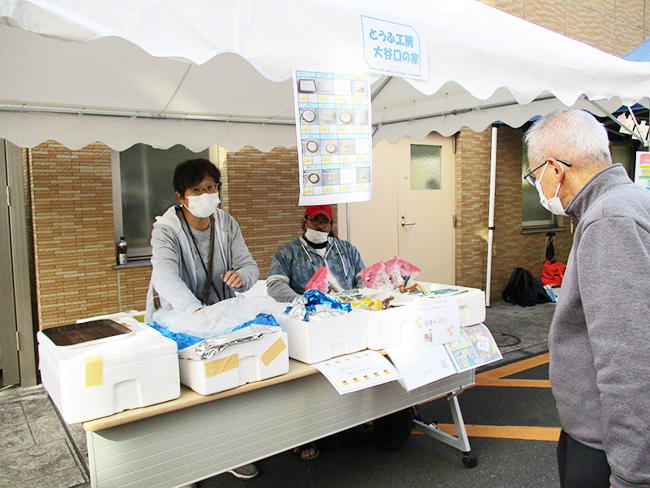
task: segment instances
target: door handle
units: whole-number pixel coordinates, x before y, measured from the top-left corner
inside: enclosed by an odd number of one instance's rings
[[[405,221],[406,217],[405,215],[402,215],[402,220],[401,224],[403,227],[407,226],[416,225],[416,222],[407,222]]]

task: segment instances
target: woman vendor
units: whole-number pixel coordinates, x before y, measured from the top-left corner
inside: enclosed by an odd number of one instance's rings
[[[151,242],[152,250],[152,271],[146,306],[145,322],[151,321],[153,313],[160,308],[178,310],[200,314],[202,308],[235,296],[235,291],[244,292],[255,284],[259,275],[258,267],[245,244],[238,224],[234,218],[219,208],[220,170],[206,159],[193,159],[182,162],[175,168],[173,182],[176,197],[180,205],[171,207],[161,216],[157,217],[153,227]],[[229,471],[239,478],[251,478],[259,474],[252,463]]]
[[[267,281],[268,294],[278,301],[291,301],[305,292],[305,287],[314,274],[320,267],[327,265],[331,273],[344,290],[363,287],[363,281],[360,273],[365,267],[359,252],[351,243],[339,239],[333,234],[332,208],[328,205],[307,206],[302,224],[303,236],[281,247],[274,256]]]

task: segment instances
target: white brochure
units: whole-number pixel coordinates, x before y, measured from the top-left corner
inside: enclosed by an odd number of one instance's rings
[[[456,373],[456,370],[444,345],[439,344],[417,346],[409,345],[387,349],[386,351],[395,366],[402,376],[401,384],[408,391],[412,390]]]
[[[393,365],[381,354],[372,350],[365,350],[357,353],[336,357],[313,365],[325,376],[341,395],[368,388],[399,379],[400,375]]]

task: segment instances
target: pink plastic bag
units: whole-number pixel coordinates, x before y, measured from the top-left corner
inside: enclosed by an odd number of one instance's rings
[[[417,276],[421,271],[421,269],[396,256],[392,260],[385,262],[385,268],[388,275],[394,288],[406,288],[413,285]]]
[[[390,285],[390,281],[386,273],[384,263],[383,261],[379,261],[361,271],[361,275],[364,283],[367,288],[379,288],[383,286]]]
[[[316,271],[305,287],[306,290],[314,289],[326,294],[333,292],[341,293],[343,289],[331,272],[327,266],[323,266],[316,270]]]

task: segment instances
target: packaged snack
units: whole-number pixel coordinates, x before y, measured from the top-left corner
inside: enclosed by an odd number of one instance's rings
[[[316,271],[305,287],[306,290],[317,290],[325,294],[328,294],[333,292],[338,293],[343,291],[343,287],[340,285],[327,266],[323,266],[316,270]]]
[[[361,271],[361,275],[365,285],[368,288],[380,288],[384,286],[390,286],[391,284],[389,277],[386,273],[385,266],[383,261],[379,261]]]
[[[392,260],[385,262],[385,268],[393,287],[397,289],[403,290],[410,287],[415,283],[415,279],[421,271],[421,269],[396,256]]]

